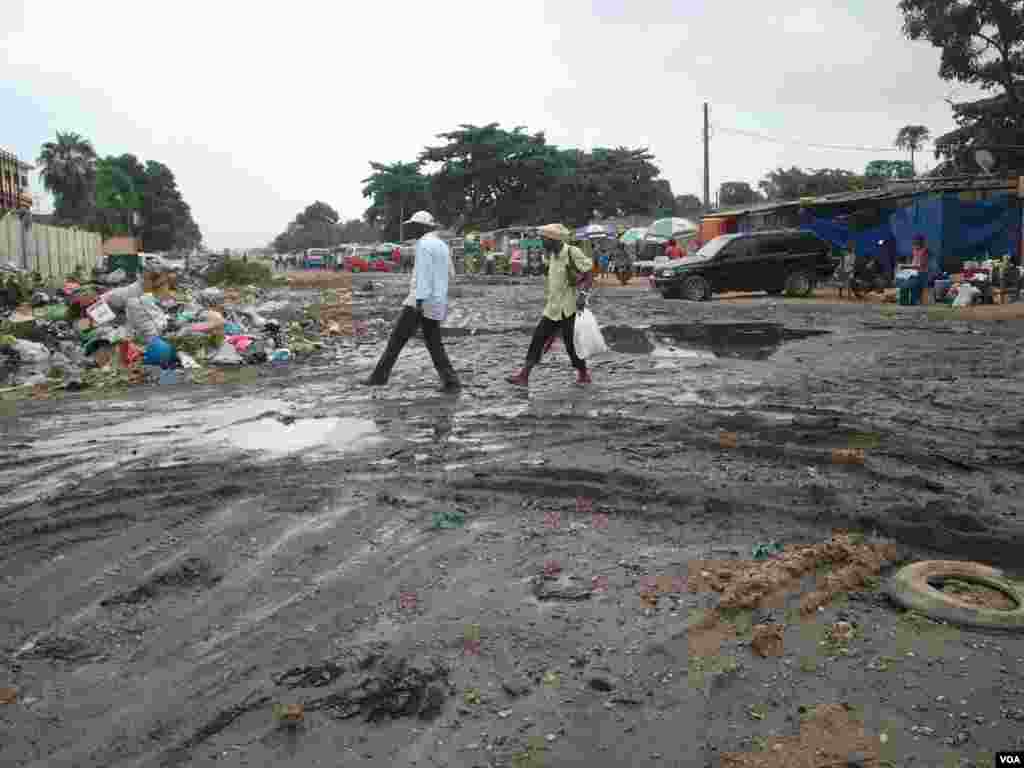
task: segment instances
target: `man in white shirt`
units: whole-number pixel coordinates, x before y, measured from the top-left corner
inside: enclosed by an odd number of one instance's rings
[[[395,362],[408,340],[422,327],[424,340],[442,382],[442,391],[453,393],[460,390],[460,382],[443,346],[440,327],[447,314],[449,281],[454,272],[448,245],[435,234],[438,225],[429,211],[418,211],[404,224],[413,236],[420,235],[415,248],[415,262],[408,295],[385,350],[371,376],[360,383],[369,386],[381,386],[386,385]]]

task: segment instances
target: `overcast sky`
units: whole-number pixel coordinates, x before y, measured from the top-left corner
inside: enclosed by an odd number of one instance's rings
[[[755,183],[773,166],[840,167],[860,172],[871,158],[906,159],[902,153],[825,150],[726,134],[728,128],[804,143],[888,148],[901,125],[921,123],[938,135],[954,126],[946,98],[964,99],[972,93],[938,80],[936,49],[903,39],[896,0],[851,0],[847,4],[778,0],[769,6],[743,1],[618,0],[496,3],[471,1],[333,3],[311,0],[271,3],[183,0],[168,4],[99,0],[93,2],[4,0],[0,33],[0,145],[31,161],[59,129],[89,136],[100,155],[130,153],[169,165],[211,248],[263,246],[307,204],[320,198],[351,219],[366,210],[360,182],[369,174],[368,161],[410,161],[439,133],[463,123],[526,126],[562,146],[649,146],[675,194],[702,194],[701,103],[710,102],[712,124],[711,187],[732,179]],[[918,171],[935,163],[926,152]]]

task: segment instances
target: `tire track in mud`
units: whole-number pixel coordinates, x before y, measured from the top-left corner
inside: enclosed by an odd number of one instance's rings
[[[223,670],[224,659],[239,658],[239,648],[258,649],[258,656],[275,655],[281,642],[282,611],[311,598],[323,599],[322,590],[333,587],[341,578],[354,577],[353,584],[368,584],[365,569],[377,558],[387,561],[390,567],[406,551],[414,551],[426,534],[422,525],[399,519],[382,520],[370,532],[371,541],[352,550],[359,540],[352,540],[343,552],[334,553],[341,563],[313,571],[302,588],[254,608],[248,595],[265,591],[246,586],[259,570],[272,568],[276,559],[292,560],[301,552],[284,553],[285,544],[298,544],[300,536],[324,535],[327,530],[351,520],[337,509],[330,509],[310,519],[300,520],[298,526],[290,526],[261,552],[263,559],[254,570],[240,563],[228,568],[224,579],[188,607],[193,618],[179,617],[177,625],[187,627],[186,632],[160,632],[160,649],[150,648],[146,654],[159,660],[156,666],[129,662],[121,673],[122,682],[137,689],[133,692],[122,685],[117,696],[133,703],[159,680],[161,689],[176,692],[164,701],[157,712],[140,713],[134,704],[104,715],[86,739],[45,760],[48,767],[69,760],[86,748],[96,756],[96,765],[105,765],[103,755],[124,757],[123,749],[116,747],[117,722],[131,721],[133,730],[145,729],[150,718],[163,722],[177,700],[183,706],[197,685],[210,686],[195,674],[199,664],[208,669],[207,674]],[[179,758],[210,736],[234,722],[230,708],[209,712],[205,722],[172,753]],[[218,590],[237,590],[238,598],[233,605],[243,611],[228,627],[201,639],[203,624],[222,623],[226,605],[219,602],[216,616],[207,615],[206,606],[217,599]],[[313,606],[300,612],[321,615],[323,609]],[[230,538],[233,534],[220,518],[221,533]],[[144,674],[136,677],[133,667]],[[250,673],[260,668],[253,663]],[[285,625],[303,622],[293,619]]]

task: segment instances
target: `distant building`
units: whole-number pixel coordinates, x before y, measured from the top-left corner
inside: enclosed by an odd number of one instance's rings
[[[13,154],[0,149],[0,210],[24,210],[31,211],[33,201],[29,185],[28,172],[32,170],[32,166],[20,160]]]

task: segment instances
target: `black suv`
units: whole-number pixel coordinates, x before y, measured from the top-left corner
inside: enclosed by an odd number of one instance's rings
[[[655,285],[665,298],[700,301],[709,299],[713,293],[740,291],[766,291],[770,294],[780,294],[785,291],[796,296],[809,296],[818,282],[829,279],[838,265],[838,259],[833,258],[831,245],[810,232],[799,230],[774,230],[724,235],[714,238],[693,255],[658,266],[655,273]]]

